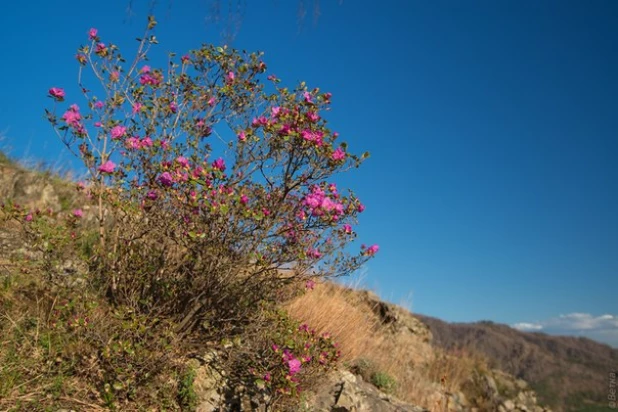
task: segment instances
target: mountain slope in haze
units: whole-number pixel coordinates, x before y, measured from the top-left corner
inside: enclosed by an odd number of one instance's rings
[[[433,345],[446,349],[465,349],[482,355],[494,367],[529,382],[538,394],[540,401],[551,406],[554,410],[573,411],[595,411],[608,410],[608,385],[610,372],[618,370],[618,349],[582,337],[552,336],[537,332],[521,332],[508,326],[486,321],[474,323],[448,323],[438,319],[422,315],[414,315],[431,328],[433,338]]]

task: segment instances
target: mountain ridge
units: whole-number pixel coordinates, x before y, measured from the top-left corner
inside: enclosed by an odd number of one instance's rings
[[[556,410],[578,410],[595,405],[601,408],[607,407],[607,380],[610,372],[618,368],[618,350],[607,344],[583,337],[549,335],[545,333],[520,331],[507,325],[486,321],[467,323],[450,323],[425,315],[413,314],[428,326],[433,336],[432,344],[445,350],[464,349],[480,354],[485,357],[491,366],[509,373],[530,383],[531,387],[538,393],[540,401],[546,403]]]

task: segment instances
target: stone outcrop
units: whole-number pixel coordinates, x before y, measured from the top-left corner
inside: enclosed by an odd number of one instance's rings
[[[421,321],[404,308],[394,304],[382,301],[377,295],[372,292],[362,290],[361,295],[366,303],[379,318],[383,325],[387,326],[396,334],[409,334],[414,336],[424,342],[432,342],[432,335],[430,329]]]
[[[429,412],[425,408],[405,403],[395,398],[380,391],[372,385],[366,382],[360,377],[355,375],[348,371],[342,370],[332,373],[322,385],[317,395],[310,400],[306,402],[305,409],[317,412]]]
[[[21,168],[13,164],[4,161],[0,163],[0,199],[10,199],[26,209],[33,209],[38,208],[43,209],[50,208],[55,211],[60,211],[63,206],[68,206],[74,198],[74,190],[68,183],[54,177],[49,173],[29,171]]]

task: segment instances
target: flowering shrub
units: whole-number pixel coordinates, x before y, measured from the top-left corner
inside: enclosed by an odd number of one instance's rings
[[[358,254],[347,253],[346,245],[357,236],[352,228],[364,207],[351,191],[343,191],[332,182],[332,176],[358,166],[367,155],[357,156],[328,127],[322,113],[330,109],[332,94],[308,88],[304,82],[294,89],[280,86],[279,78],[269,74],[260,54],[246,54],[224,47],[205,46],[179,57],[171,53],[166,68],[156,68],[146,64],[149,48],[158,42],[152,32],[157,22],[149,17],[148,30],[140,42],[135,59],[127,64],[116,45],[103,41],[96,29],[89,30],[88,43],[78,49],[79,83],[85,101],[64,106],[64,100],[76,101],[61,88],[53,87],[48,91],[55,108],[45,111],[50,122],[66,146],[82,160],[90,175],[90,191],[98,214],[99,242],[95,260],[97,277],[113,302],[134,307],[143,313],[171,316],[177,320],[178,331],[192,331],[199,325],[221,326],[226,322],[247,320],[258,301],[271,298],[278,287],[293,279],[350,274],[378,251],[377,246],[363,247]]]
[[[257,385],[273,392],[288,395],[298,395],[302,389],[301,385],[318,372],[334,367],[340,356],[340,352],[337,348],[337,344],[328,333],[318,334],[306,324],[300,324],[288,318],[286,314],[279,312],[277,322],[278,328],[271,336],[272,344],[269,349],[274,356],[266,357],[271,362],[251,370],[255,376]]]
[[[304,391],[313,387],[327,371],[332,369],[338,365],[340,354],[337,344],[328,333],[319,334],[308,325],[294,320],[283,310],[272,307],[263,307],[262,317],[258,323],[253,325],[253,332],[245,341],[237,342],[238,350],[231,349],[225,356],[228,360],[229,369],[234,371],[233,375],[242,377],[240,381],[228,381],[231,389],[242,384],[253,398],[261,399],[277,410],[287,410],[282,406],[286,404],[292,408]]]

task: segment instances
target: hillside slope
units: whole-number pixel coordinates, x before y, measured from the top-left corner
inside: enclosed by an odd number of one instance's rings
[[[618,350],[586,338],[547,335],[542,333],[521,332],[507,326],[486,321],[475,323],[448,323],[438,319],[421,315],[414,315],[429,326],[434,337],[433,344],[438,347],[449,350],[460,348],[479,353],[486,357],[491,366],[509,373],[530,383],[537,392],[541,401],[557,410],[573,411],[588,410],[606,410],[607,382],[609,372],[618,368]]]
[[[105,288],[99,286],[97,266],[93,264],[90,219],[93,212],[75,184],[47,172],[32,171],[0,156],[0,410],[20,411],[73,410],[93,411],[114,410],[143,410],[224,411],[228,410],[319,411],[425,412],[508,411],[548,412],[525,381],[488,367],[481,358],[432,346],[432,332],[406,309],[381,300],[376,294],[325,281],[293,284],[282,290],[276,304],[260,307],[256,327],[230,319],[229,329],[213,334],[204,322],[195,332],[183,335],[174,331],[173,317],[164,320],[138,314],[134,309],[108,299]],[[266,383],[290,369],[292,350],[302,350],[302,369],[289,376],[280,375],[277,388],[299,376],[303,384],[301,396],[272,389]],[[72,216],[68,232],[63,236],[62,216]],[[265,374],[255,372],[255,367],[264,368]]]

